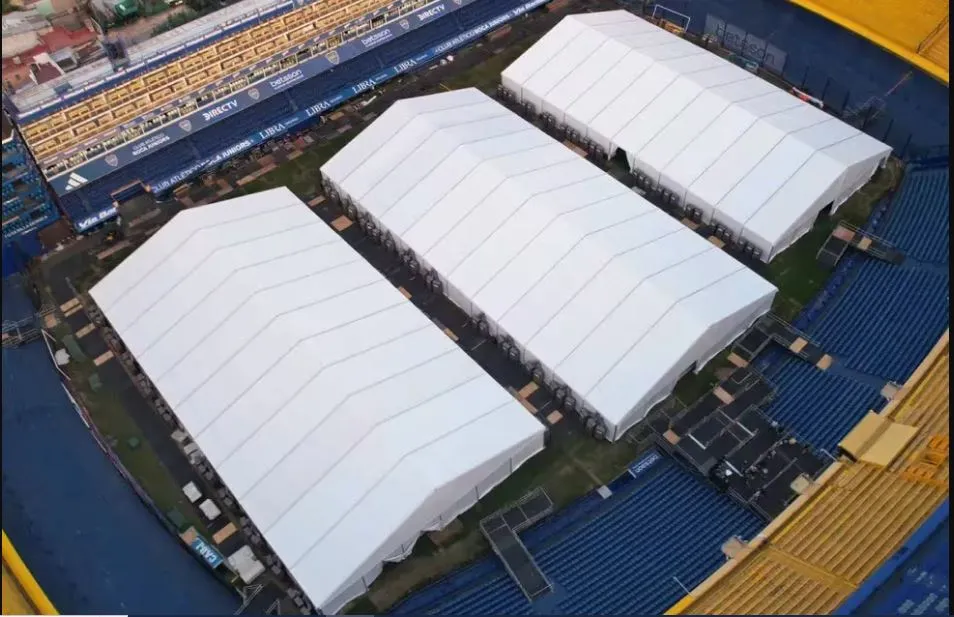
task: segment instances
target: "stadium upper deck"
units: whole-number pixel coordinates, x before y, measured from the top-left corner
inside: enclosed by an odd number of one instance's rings
[[[214,26],[195,43],[180,43],[194,28],[169,38],[165,44],[174,45],[150,62],[137,62],[110,80],[102,79],[89,84],[76,94],[53,99],[28,112],[24,108],[25,100],[13,100],[24,138],[50,178],[199,109],[208,108],[206,121],[226,116],[234,107],[219,109],[214,103],[314,56],[324,57],[328,68],[348,59],[341,46],[358,38],[363,52],[394,38],[395,32],[385,26],[428,4],[425,0],[330,0],[302,5],[290,2],[257,11],[228,26]],[[311,76],[301,72],[271,87],[282,90]],[[438,16],[443,10],[432,15],[420,14],[414,25]],[[260,91],[251,99],[266,98],[271,92]],[[406,19],[401,21],[404,31],[412,27]],[[134,49],[131,54],[141,57],[146,53]],[[96,71],[110,69],[98,64]]]
[[[949,494],[949,332],[945,334],[904,387],[880,415],[870,414],[840,445],[853,457],[834,464],[811,492],[803,496],[735,557],[670,610],[668,614],[829,614],[841,605],[925,522]]]

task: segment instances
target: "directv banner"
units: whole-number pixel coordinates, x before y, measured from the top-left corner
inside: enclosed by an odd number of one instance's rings
[[[424,7],[393,23],[385,25],[324,55],[314,57],[217,102],[210,106],[197,111],[136,141],[125,144],[97,158],[48,180],[55,192],[61,196],[109,174],[181,139],[219,122],[296,85],[410,32],[475,1],[471,0],[447,0],[442,2]]]
[[[335,107],[374,88],[378,85],[439,58],[451,51],[481,37],[500,26],[544,4],[550,0],[531,0],[491,20],[479,25],[398,64],[384,70],[367,79],[342,89],[330,97],[321,101],[239,141],[210,157],[200,160],[172,175],[149,184],[149,190],[154,194],[162,194],[180,184],[217,167],[228,160],[269,140],[283,135]],[[79,233],[115,215],[115,207],[109,207],[97,214],[75,224]]]

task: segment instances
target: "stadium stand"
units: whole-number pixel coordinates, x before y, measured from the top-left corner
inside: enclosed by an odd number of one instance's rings
[[[455,35],[465,27],[471,27],[521,4],[513,0],[483,0],[463,7],[447,17],[434,21],[408,33],[380,48],[360,55],[313,78],[294,86],[285,92],[267,99],[230,118],[193,134],[188,138],[164,147],[154,153],[60,197],[63,208],[75,223],[111,207],[114,192],[132,183],[141,182],[145,185],[168,176],[190,165],[199,157],[207,157],[217,153],[254,133],[278,122],[295,111],[310,106],[343,88],[373,77],[383,66],[395,64]]]
[[[2,524],[54,605],[71,613],[130,614],[158,612],[170,614],[232,614],[240,599],[212,577],[175,537],[168,534],[125,482],[94,441],[64,392],[44,342],[36,341],[15,349],[3,347],[2,406]],[[4,322],[28,315],[34,310],[15,277],[3,280],[2,306]]]
[[[942,505],[918,530],[901,549],[859,588],[834,614],[839,615],[898,615],[905,614],[950,615],[950,542],[949,499]]]
[[[383,7],[384,3],[373,0],[334,0],[330,2],[314,2],[264,21],[219,40],[213,38],[197,50],[194,42],[186,46],[184,55],[178,56],[175,46],[185,41],[167,41],[167,45],[173,53],[171,59],[142,74],[138,70],[124,76],[121,83],[102,91],[100,87],[94,87],[78,100],[39,109],[31,91],[12,97],[21,114],[34,115],[23,129],[24,135],[39,158],[70,148],[123,123],[143,122],[142,111],[157,108],[233,75],[287,49],[310,40],[318,34],[323,34]],[[342,28],[338,41],[367,30],[370,23],[355,24],[346,32]],[[324,43],[321,50],[334,49],[335,44]]]
[[[816,447],[831,451],[844,434],[868,409],[876,409],[883,402],[879,388],[836,375],[829,371],[822,371],[795,358],[788,358],[767,373],[767,377],[774,383],[777,389],[777,396],[767,410],[770,416]]]
[[[28,150],[5,110],[0,115],[2,123],[2,199],[2,264],[4,277],[22,268],[25,261],[37,255],[43,250],[37,234],[40,229],[55,222],[60,215],[52,196],[43,182],[42,174],[33,162]]]
[[[857,110],[872,102],[883,101],[885,112],[878,121],[866,128],[869,133],[892,146],[897,154],[904,155],[909,146],[928,147],[949,141],[948,87],[945,83],[911,67],[910,63],[843,27],[795,4],[766,0],[665,0],[661,5],[692,17],[688,29],[695,34],[717,33],[721,27],[733,32],[733,51],[742,51],[739,45],[746,41],[757,50],[765,41],[774,46],[777,63],[773,70],[780,71],[792,84],[801,84],[817,94],[823,93],[826,105],[835,109]]]
[[[856,278],[840,298],[838,309],[826,317],[813,332],[815,340],[830,353],[845,360],[846,364],[853,369],[890,381],[903,382],[931,347],[930,337],[935,337],[947,326],[948,290],[948,275],[938,272],[900,267],[874,261],[865,261],[860,267]],[[925,335],[919,336],[910,332],[914,324]],[[857,336],[858,331],[868,331],[868,336]]]
[[[99,182],[93,182],[76,191],[64,195],[59,198],[61,206],[69,217],[75,222],[98,212],[114,203],[113,195],[119,190],[132,184],[145,182],[154,177],[171,174],[196,158],[193,144],[187,140],[183,140],[167,147],[133,165],[117,170]]]
[[[901,266],[857,256],[842,261],[820,299],[823,309],[810,307],[796,323],[809,334],[814,342],[837,359],[830,371],[820,371],[794,358],[768,353],[759,364],[780,392],[768,409],[770,415],[819,448],[830,449],[870,409],[877,409],[885,402],[879,393],[887,382],[904,383],[947,326],[949,313],[949,170],[945,167],[912,165],[894,198],[873,215],[869,228],[896,245],[908,257]]]
[[[369,53],[356,58],[323,74],[321,79],[312,79],[291,89],[289,95],[293,102],[300,108],[311,105],[340,88],[371,75],[376,70],[380,67],[380,62],[375,53]],[[412,32],[391,45],[415,45],[419,32]],[[439,27],[440,22],[431,27]],[[430,26],[421,30],[427,30]]]
[[[734,558],[670,610],[668,614],[823,614],[833,612],[867,580],[947,499],[949,492],[949,331],[945,333],[909,381],[882,413],[869,415],[840,443],[845,454],[815,485]]]
[[[46,596],[8,538],[4,531],[2,537],[2,615],[58,615],[56,609]]]
[[[627,474],[605,502],[594,493],[563,510],[551,519],[524,533],[524,542],[555,589],[549,609],[569,614],[658,614],[680,596],[681,586],[693,586],[724,559],[719,547],[733,536],[751,537],[760,525],[759,519],[712,489],[705,481],[684,471],[676,462],[652,452],[645,463],[632,466],[642,470],[636,478]],[[486,559],[425,589],[396,608],[395,614],[531,614],[533,609],[496,560]]]
[[[236,140],[272,124],[293,111],[293,105],[286,95],[282,93],[266,102],[255,106],[243,113],[233,117],[227,121],[210,127],[189,140],[200,156],[208,156],[233,144]],[[163,177],[183,166],[180,160],[178,165],[170,170],[151,171],[150,180]]]
[[[902,2],[891,0],[790,0],[795,3],[852,31],[908,61],[947,83],[949,82],[949,58],[946,52],[947,45],[940,41],[947,38],[944,32],[948,29],[949,3],[944,0],[909,0]]]
[[[945,163],[944,167],[935,166],[923,167],[916,165],[910,169],[896,197],[890,218],[880,232],[885,238],[902,247],[907,257],[934,264],[945,264],[949,262],[950,220],[950,170]]]

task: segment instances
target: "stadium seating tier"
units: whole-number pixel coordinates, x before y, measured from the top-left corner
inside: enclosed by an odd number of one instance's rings
[[[944,0],[906,0],[902,2],[895,0],[791,0],[796,4],[831,19],[892,52],[904,57],[924,57],[937,68],[936,73],[945,75],[949,74],[949,62],[947,37],[949,14],[949,3]]]
[[[325,0],[312,3],[227,38],[53,114],[25,125],[22,130],[25,138],[38,159],[64,151],[120,125],[134,120],[149,111],[181,98],[219,80],[224,79],[273,55],[357,19],[389,4],[387,0]],[[358,36],[370,28],[370,20],[350,28],[350,37]],[[424,5],[424,0],[410,0],[403,13]],[[334,49],[338,44],[321,44],[322,53]]]
[[[918,428],[916,435],[887,466],[844,460],[830,468],[815,490],[805,496],[761,534],[761,538],[670,610],[670,614],[821,614],[833,612],[873,574],[948,499],[949,447],[945,439],[949,431],[949,333],[944,334],[901,392],[880,415],[889,420]],[[910,466],[921,460],[926,450],[942,442],[945,450],[933,477],[910,475]]]
[[[761,524],[758,518],[673,461],[665,458],[628,486],[608,499],[590,497],[575,504],[552,520],[524,533],[524,540],[540,567],[556,589],[554,599],[565,614],[658,614],[682,595],[683,587],[693,587],[724,560],[720,546],[732,537],[751,538]],[[498,564],[491,561],[452,575],[414,596],[396,609],[396,613],[458,614],[465,615],[508,614],[529,614],[533,608]]]

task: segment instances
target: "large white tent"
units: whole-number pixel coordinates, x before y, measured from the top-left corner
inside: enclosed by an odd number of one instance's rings
[[[675,193],[681,204],[701,208],[707,221],[713,219],[761,250],[763,260],[768,261],[810,229],[820,211],[829,206],[834,210],[863,185],[888,158],[890,147],[726,60],[623,10],[567,16],[502,73],[502,84],[523,100],[603,147],[612,156],[622,149],[631,168],[645,174],[655,183]]]
[[[440,529],[544,447],[544,427],[445,334],[288,190],[280,188],[182,212],[92,289],[90,293],[156,387],[307,596],[327,614],[366,590],[385,562],[405,558],[422,531]]]
[[[391,236],[401,251],[410,251],[430,275],[439,277],[449,298],[477,319],[485,319],[493,335],[510,337],[528,368],[536,367],[555,388],[567,388],[583,411],[603,417],[609,438],[616,439],[670,392],[683,373],[701,367],[770,307],[776,289],[762,278],[551,137],[474,88],[398,101],[322,168],[323,181]]]

